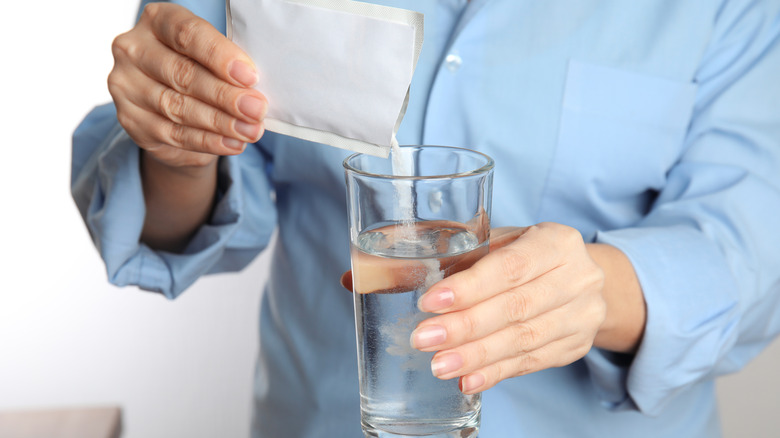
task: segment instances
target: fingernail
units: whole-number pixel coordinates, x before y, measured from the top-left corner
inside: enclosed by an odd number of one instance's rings
[[[439,356],[435,356],[431,363],[432,374],[437,377],[443,376],[458,370],[463,366],[463,361],[459,354],[455,353],[447,353]]]
[[[223,145],[228,148],[231,149],[239,151],[243,151],[246,147],[246,143],[232,138],[226,137],[224,137],[222,141]]]
[[[436,312],[450,307],[454,302],[454,292],[448,289],[440,290],[429,292],[420,297],[418,304],[419,309],[424,312]]]
[[[238,108],[241,113],[250,118],[259,121],[264,118],[267,108],[264,101],[254,96],[244,95],[239,98],[238,103]]]
[[[485,384],[485,378],[482,374],[478,373],[474,373],[463,377],[460,382],[461,392],[466,393],[472,392],[479,388]]]
[[[255,139],[259,133],[260,127],[257,125],[255,125],[236,120],[234,124],[234,128],[236,132],[245,137],[249,139]]]
[[[411,344],[413,348],[418,349],[433,347],[442,344],[446,340],[447,334],[446,330],[442,327],[437,325],[422,327],[414,330],[411,336]]]
[[[254,86],[259,80],[259,76],[253,67],[242,61],[233,61],[229,69],[229,73],[232,78],[238,82],[248,87]]]

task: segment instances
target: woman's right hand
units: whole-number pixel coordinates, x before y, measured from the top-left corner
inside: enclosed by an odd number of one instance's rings
[[[168,3],[152,3],[147,5],[135,27],[115,39],[112,46],[115,64],[108,78],[108,86],[116,106],[118,120],[132,139],[152,158],[164,165],[181,169],[211,167],[219,155],[233,155],[241,153],[249,142],[258,141],[264,131],[262,122],[267,110],[267,99],[253,87],[258,80],[258,75],[250,58],[236,45],[207,22],[179,5]]]

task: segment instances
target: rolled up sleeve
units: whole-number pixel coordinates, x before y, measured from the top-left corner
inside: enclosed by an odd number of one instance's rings
[[[649,415],[659,414],[669,400],[695,382],[740,369],[780,332],[780,219],[780,61],[780,10],[769,2],[733,2],[722,10],[712,44],[697,75],[698,96],[684,154],[667,175],[667,182],[647,216],[634,227],[597,233],[595,241],[620,248],[634,265],[647,305],[647,322],[639,350],[630,360],[615,360],[608,351],[593,350],[585,359],[604,404],[610,409],[637,409]]]
[[[271,196],[272,188],[264,170],[268,161],[257,146],[251,144],[241,156],[220,157],[218,199],[209,221],[198,230],[182,253],[177,254],[153,250],[139,241],[145,217],[145,206],[139,170],[139,148],[117,123],[115,111],[111,104],[94,109],[74,133],[71,189],[74,199],[96,246],[105,262],[109,281],[118,286],[136,285],[143,289],[162,293],[169,298],[175,298],[202,275],[209,273],[241,270],[268,244],[276,223],[276,211]]]

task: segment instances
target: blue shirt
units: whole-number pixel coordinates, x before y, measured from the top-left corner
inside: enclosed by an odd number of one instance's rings
[[[516,0],[389,0],[375,1],[425,13],[425,44],[412,86],[410,104],[399,134],[400,143],[456,145],[483,151],[495,159],[493,226],[524,225],[550,220],[578,228],[586,240],[614,245],[630,257],[640,280],[648,309],[645,335],[634,357],[595,350],[571,365],[506,380],[484,394],[481,437],[717,437],[719,433],[713,378],[742,368],[780,329],[780,122],[780,2],[736,0],[538,1]],[[342,160],[347,152],[269,133],[240,156],[220,161],[220,198],[212,216],[181,254],[154,251],[139,242],[145,210],[138,171],[138,149],[117,123],[113,106],[95,108],[74,134],[72,194],[106,263],[109,280],[116,285],[136,285],[175,298],[204,273],[241,270],[266,246],[275,226],[280,232],[262,305],[260,353],[255,386],[255,437],[361,437],[352,299],[338,284],[339,275],[350,267]],[[224,30],[224,2],[217,0],[178,1]]]

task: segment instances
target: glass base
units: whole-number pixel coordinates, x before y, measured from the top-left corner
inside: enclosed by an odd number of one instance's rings
[[[412,438],[416,437],[435,438],[478,438],[481,415],[478,413],[465,423],[454,429],[442,431],[430,432],[423,431],[418,427],[410,425],[408,428],[397,424],[392,427],[393,431],[384,430],[373,426],[364,421],[362,423],[362,429],[366,438]]]

